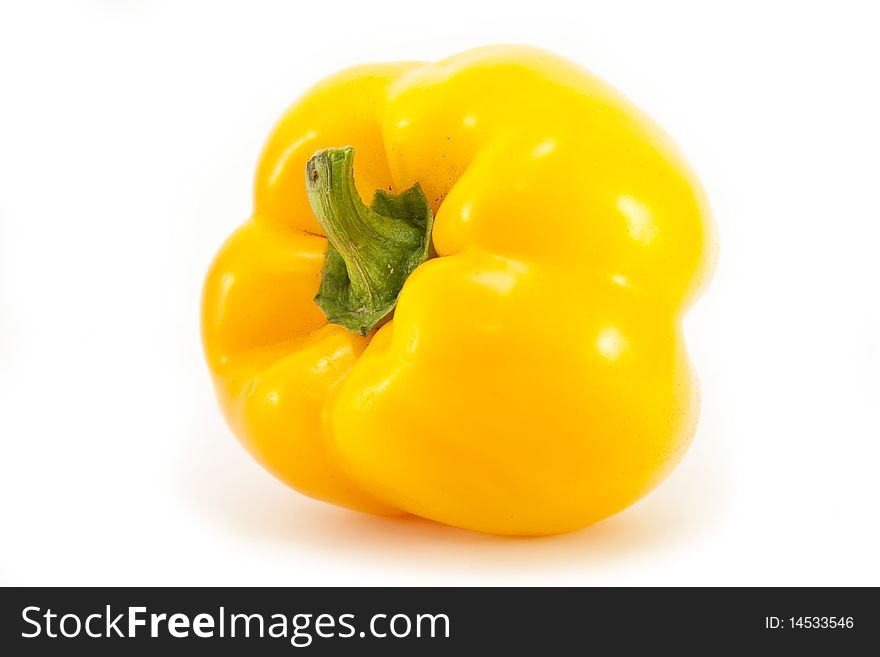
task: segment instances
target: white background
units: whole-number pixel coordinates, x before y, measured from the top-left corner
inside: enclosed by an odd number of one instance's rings
[[[0,578],[4,584],[603,584],[638,585],[671,584],[880,584],[878,513],[880,498],[880,258],[880,117],[878,17],[867,3],[717,3],[453,2],[163,2],[109,1],[3,3],[0,12]],[[498,539],[414,520],[387,520],[349,512],[300,497],[264,473],[237,444],[220,419],[201,354],[197,312],[203,273],[224,237],[248,216],[255,159],[275,119],[309,84],[342,67],[371,60],[436,59],[478,44],[514,41],[546,47],[585,65],[618,87],[671,132],[701,177],[713,202],[722,240],[717,278],[686,320],[689,347],[702,380],[704,411],[694,448],[674,475],[650,497],[604,523],[574,534],[542,539]]]

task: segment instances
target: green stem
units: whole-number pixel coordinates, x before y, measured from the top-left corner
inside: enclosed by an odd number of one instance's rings
[[[369,208],[364,204],[356,189],[353,169],[354,149],[349,147],[322,150],[315,153],[306,165],[306,187],[312,210],[328,239],[320,286],[314,301],[324,312],[329,321],[365,336],[392,313],[405,280],[417,266],[429,257],[433,216],[429,205],[418,184],[396,196],[378,189]]]

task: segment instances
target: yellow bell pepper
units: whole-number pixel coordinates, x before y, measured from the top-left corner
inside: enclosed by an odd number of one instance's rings
[[[650,491],[679,462],[695,431],[700,397],[680,330],[684,312],[712,273],[716,243],[709,208],[699,182],[667,136],[625,98],[582,68],[539,49],[504,46],[479,48],[435,63],[368,64],[346,70],[317,84],[284,115],[270,136],[258,167],[253,215],[223,246],[207,275],[203,303],[203,336],[206,356],[226,419],[244,446],[275,476],[310,497],[377,514],[409,513],[463,528],[498,534],[533,535],[572,531],[620,511]]]

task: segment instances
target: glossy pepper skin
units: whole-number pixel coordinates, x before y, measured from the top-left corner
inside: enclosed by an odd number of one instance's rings
[[[203,295],[203,332],[205,352],[225,416],[240,441],[272,473],[304,494],[343,506],[381,514],[410,513],[459,527],[496,534],[539,535],[575,530],[624,509],[656,486],[680,460],[694,434],[699,410],[698,390],[682,337],[681,319],[713,269],[716,243],[708,204],[698,180],[665,134],[621,95],[580,67],[542,50],[500,45],[473,50],[437,62],[366,65],[348,69],[319,83],[289,109],[270,135],[256,174],[254,215],[228,239],[211,267]],[[376,190],[401,191],[418,182],[433,209],[433,257],[417,267],[404,283],[392,319],[365,337],[328,322],[315,302],[327,242],[309,204],[304,183],[305,164],[317,150],[352,145],[357,190],[367,204]]]

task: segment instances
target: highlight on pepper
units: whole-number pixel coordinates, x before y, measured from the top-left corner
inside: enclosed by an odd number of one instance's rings
[[[707,199],[694,173],[663,131],[615,90],[579,66],[542,50],[514,45],[473,49],[435,63],[407,62],[355,66],[318,83],[291,107],[271,132],[257,169],[253,215],[223,244],[206,277],[201,315],[204,349],[222,410],[233,432],[252,455],[279,479],[310,497],[374,514],[412,514],[462,528],[502,535],[549,535],[579,529],[626,508],[654,488],[678,464],[693,437],[699,413],[699,392],[680,328],[683,316],[712,273],[717,246]]]

